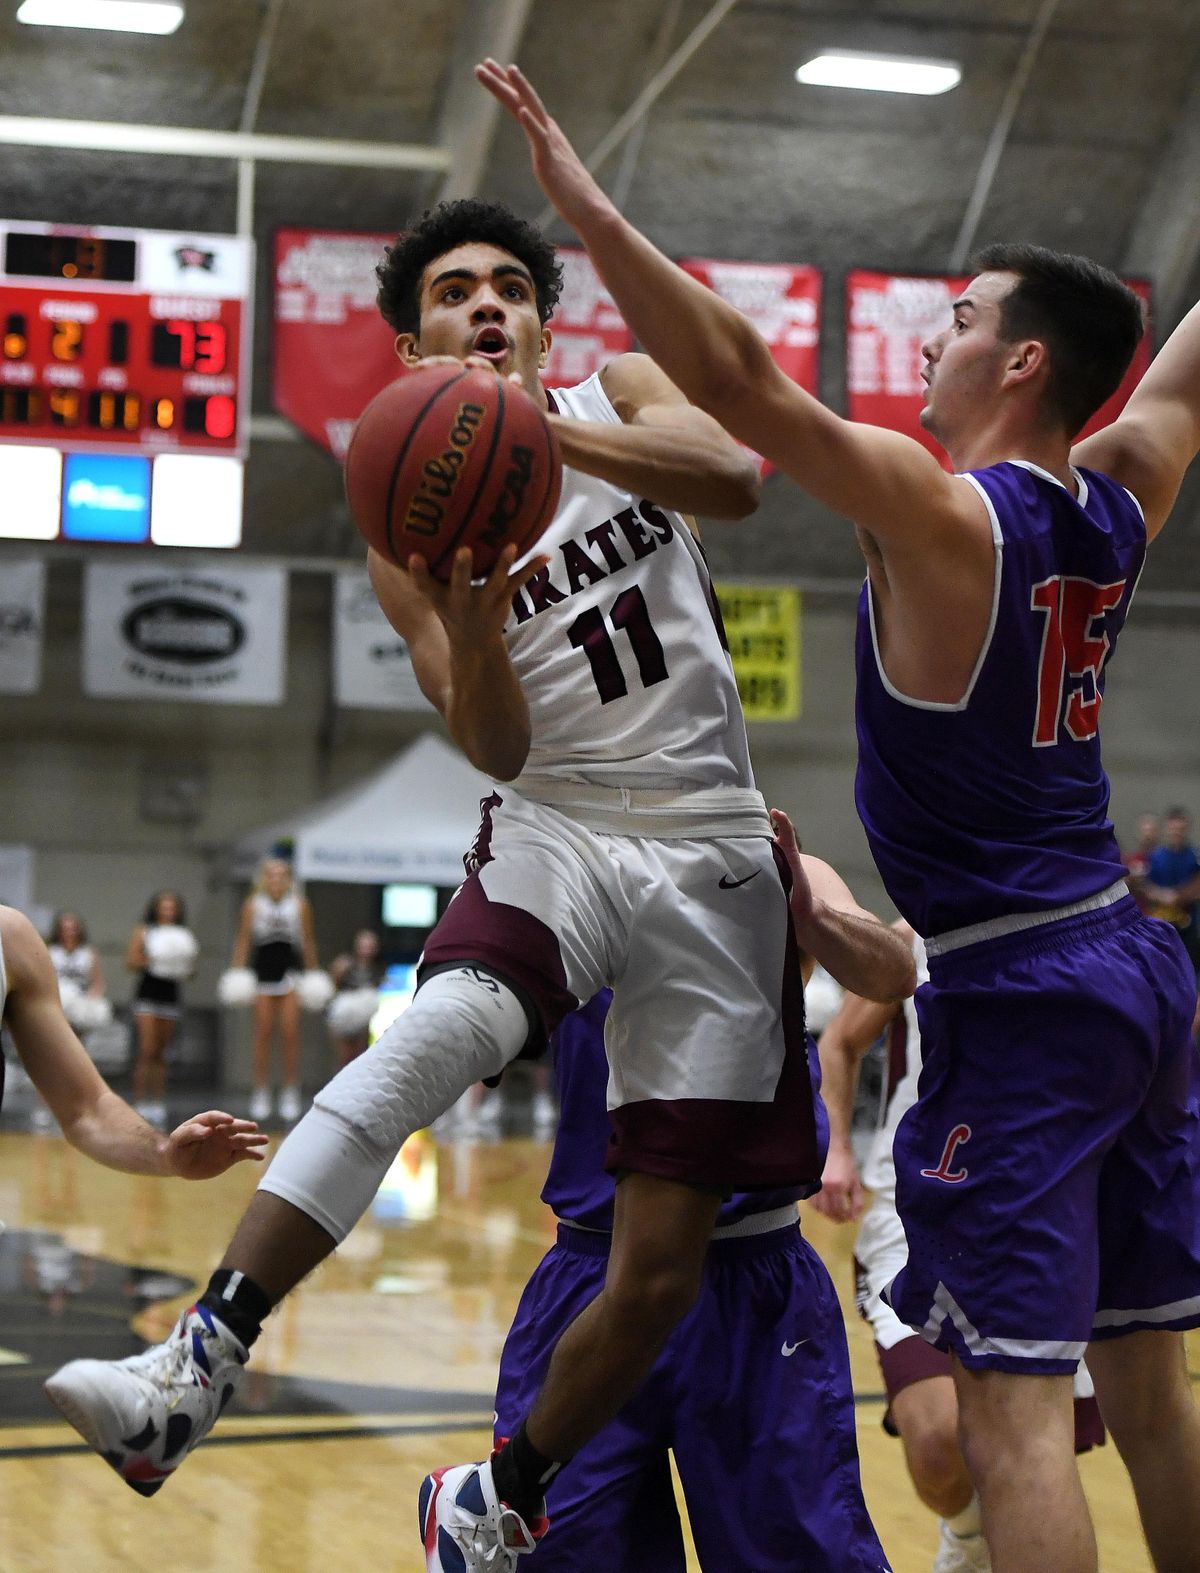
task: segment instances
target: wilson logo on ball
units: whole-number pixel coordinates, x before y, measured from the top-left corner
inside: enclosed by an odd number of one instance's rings
[[[406,531],[427,536],[437,535],[444,520],[447,502],[451,499],[458,482],[468,453],[485,413],[481,405],[464,403],[459,406],[450,432],[448,445],[438,457],[427,460],[423,465],[418,489],[409,501],[403,527]]]

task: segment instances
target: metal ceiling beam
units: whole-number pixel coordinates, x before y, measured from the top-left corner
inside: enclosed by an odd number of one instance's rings
[[[381,144],[361,141],[269,135],[152,125],[0,115],[0,145],[236,160],[249,159],[267,162],[443,172],[450,167],[450,154],[445,148],[413,144]]]
[[[652,106],[740,0],[716,0],[710,9],[645,86],[584,161],[589,172],[594,174],[642,120]],[[539,216],[537,222],[539,227],[546,227],[554,217],[554,209],[548,204]]]
[[[948,271],[959,274],[965,268],[972,252],[979,226],[1010,131],[1045,38],[1059,5],[1059,0],[1043,0],[1031,28],[991,132],[949,261]]]
[[[1191,84],[1169,140],[1156,161],[1156,170],[1128,242],[1122,270],[1127,276],[1148,277],[1155,286],[1154,313],[1160,336],[1169,333],[1192,303],[1184,294],[1200,261],[1200,72]]]
[[[500,104],[474,81],[474,65],[489,56],[505,62],[516,58],[534,0],[495,0],[491,3],[466,7],[453,47],[441,109],[439,140],[449,148],[450,160],[448,171],[437,193],[438,202],[473,197],[480,191],[490,157],[501,112]]]

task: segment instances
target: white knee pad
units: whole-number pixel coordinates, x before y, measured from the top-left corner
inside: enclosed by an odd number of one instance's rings
[[[401,1146],[411,1133],[428,1125],[475,1082],[497,1074],[518,1055],[528,1039],[529,1023],[523,1004],[512,990],[483,970],[466,963],[435,975],[421,988],[410,1008],[364,1053],[349,1063],[317,1096],[312,1107],[281,1146],[260,1186],[297,1206],[340,1242],[366,1209]]]

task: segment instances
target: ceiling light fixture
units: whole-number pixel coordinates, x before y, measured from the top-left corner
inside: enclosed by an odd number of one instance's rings
[[[804,84],[925,95],[941,94],[955,87],[961,79],[961,67],[953,61],[904,56],[889,56],[850,50],[840,50],[821,53],[800,66],[795,73],[797,81]]]
[[[81,28],[161,35],[173,34],[183,20],[184,6],[171,0],[24,0],[17,12],[17,20],[25,24]]]

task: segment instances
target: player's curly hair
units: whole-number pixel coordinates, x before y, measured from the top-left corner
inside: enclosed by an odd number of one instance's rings
[[[507,251],[525,265],[533,281],[539,318],[543,324],[550,318],[561,292],[562,269],[554,248],[537,229],[500,203],[466,199],[441,203],[427,211],[386,250],[384,259],[375,270],[379,283],[377,301],[381,314],[395,332],[418,333],[420,324],[420,284],[427,266],[457,246],[472,243],[488,244]]]
[[[1072,438],[1119,387],[1145,330],[1140,298],[1114,273],[1090,259],[1029,244],[1000,244],[988,245],[971,260],[972,272],[999,271],[1015,273],[1019,282],[1001,302],[1000,331],[1007,342],[1033,337],[1044,342],[1050,354],[1046,402]]]

